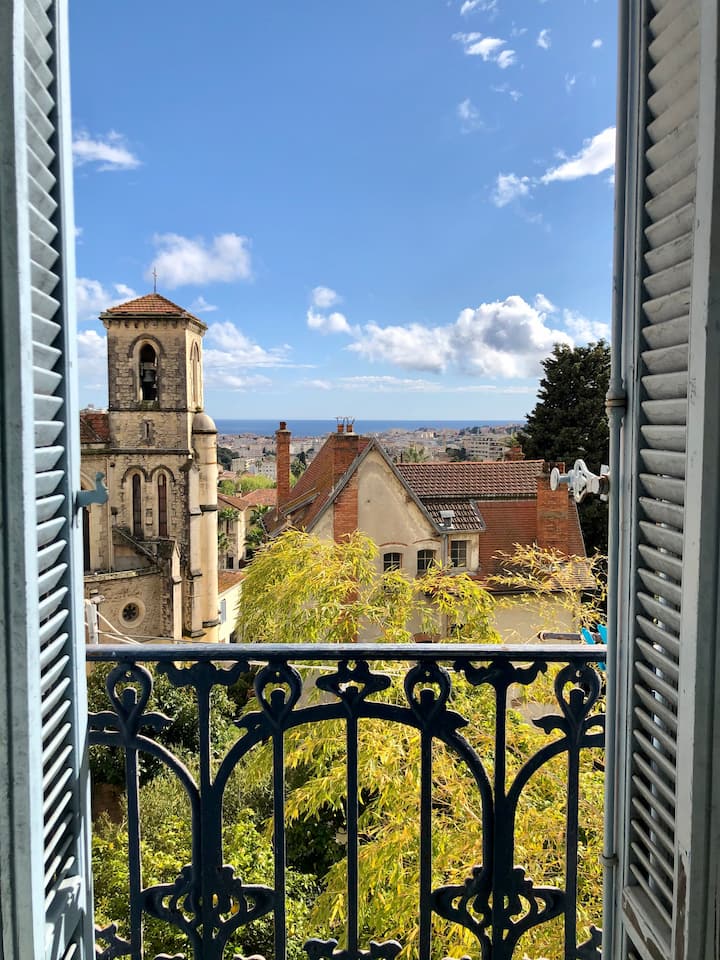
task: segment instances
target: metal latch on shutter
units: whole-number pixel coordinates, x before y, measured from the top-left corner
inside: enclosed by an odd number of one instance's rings
[[[601,500],[607,501],[610,481],[609,474],[609,467],[605,465],[601,466],[599,475],[592,473],[582,459],[577,459],[572,469],[566,473],[561,473],[557,467],[553,468],[550,475],[550,486],[553,491],[557,490],[561,484],[566,484],[573,495],[576,502],[580,503],[588,494],[599,495]]]
[[[93,504],[103,504],[107,502],[108,498],[108,491],[104,482],[105,474],[102,472],[97,472],[95,476],[95,485],[94,489],[88,490],[82,490],[77,493],[75,499],[75,507],[77,511]]]

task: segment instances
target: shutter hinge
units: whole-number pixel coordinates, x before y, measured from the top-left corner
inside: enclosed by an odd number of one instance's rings
[[[95,487],[91,490],[82,490],[76,493],[75,502],[75,509],[77,511],[92,504],[103,504],[107,502],[108,498],[108,491],[104,481],[106,475],[102,472],[97,472],[95,476]]]
[[[610,480],[609,467],[605,465],[601,466],[599,475],[592,473],[582,459],[578,459],[571,470],[564,474],[560,473],[557,467],[552,470],[550,476],[550,486],[553,491],[557,490],[561,484],[566,484],[573,495],[576,502],[580,503],[588,494],[599,495],[600,499],[606,501],[608,497]]]

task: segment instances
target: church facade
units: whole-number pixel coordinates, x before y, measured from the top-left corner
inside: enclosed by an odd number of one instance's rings
[[[217,640],[219,621],[217,521],[217,431],[211,418],[203,410],[202,340],[207,327],[200,320],[160,294],[153,293],[107,309],[100,317],[107,331],[108,361],[108,411],[85,410],[81,414],[81,476],[83,489],[94,488],[98,472],[104,475],[109,495],[106,504],[94,504],[83,511],[84,534],[85,596],[98,608],[102,639],[109,639],[115,629],[122,635],[143,640]]]

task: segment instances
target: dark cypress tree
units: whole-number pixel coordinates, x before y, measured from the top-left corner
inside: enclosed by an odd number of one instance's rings
[[[571,468],[577,458],[583,459],[590,470],[598,474],[601,464],[608,463],[609,437],[605,403],[610,371],[610,348],[603,340],[596,343],[572,348],[566,345],[556,344],[551,355],[542,363],[546,375],[541,379],[536,406],[528,416],[526,427],[517,435],[526,458],[565,462],[567,469]],[[587,550],[607,553],[607,504],[595,498],[587,498],[580,506],[580,517]]]

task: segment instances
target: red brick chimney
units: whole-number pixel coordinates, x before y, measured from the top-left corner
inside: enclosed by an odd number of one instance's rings
[[[520,461],[524,460],[524,455],[522,448],[519,444],[514,444],[505,451],[503,459],[506,461]]]
[[[546,471],[537,477],[537,543],[540,548],[551,549],[567,554],[569,549],[570,516],[569,511],[569,495],[568,488],[562,484],[555,492],[550,489],[550,469],[556,465],[562,474],[564,470],[564,463],[546,464]]]
[[[338,423],[337,433],[333,437],[333,485],[337,484],[357,456],[359,435],[354,432],[352,424],[346,424]]]
[[[338,541],[356,531],[358,524],[358,477],[355,473],[335,500],[333,509],[334,539]],[[337,433],[332,438],[333,482],[333,486],[339,483],[358,454],[359,436],[354,432],[352,423],[338,423]]]
[[[276,471],[277,493],[277,508],[279,512],[289,499],[290,491],[290,444],[291,432],[287,429],[285,421],[281,421],[276,432]]]

